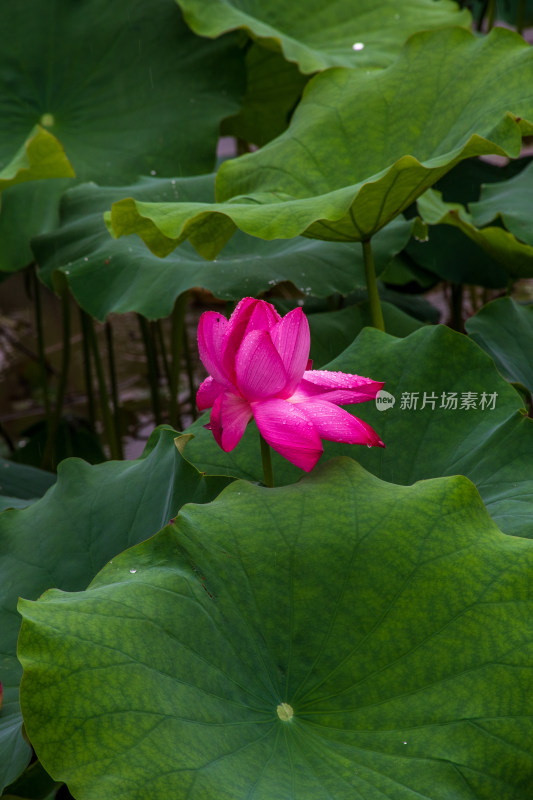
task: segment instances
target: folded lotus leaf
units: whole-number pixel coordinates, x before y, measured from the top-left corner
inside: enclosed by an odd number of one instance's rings
[[[533,95],[523,88],[533,82],[533,51],[520,36],[499,27],[482,39],[459,27],[440,31],[419,33],[409,39],[398,59],[385,71],[365,72],[335,68],[315,76],[309,83],[287,131],[260,150],[222,164],[216,182],[217,203],[143,203],[127,198],[114,204],[106,220],[115,236],[138,233],[154,253],[164,256],[187,238],[205,258],[214,258],[237,228],[263,239],[290,238],[299,235],[334,241],[363,241],[369,239],[464,158],[493,153],[515,157],[520,153],[522,135],[533,133]]]
[[[153,319],[169,316],[177,296],[194,287],[203,287],[219,298],[236,301],[244,295],[257,295],[284,281],[290,281],[303,295],[328,296],[337,292],[346,295],[355,288],[365,285],[363,254],[360,244],[322,242],[301,237],[270,242],[238,233],[214,262],[207,262],[187,243],[163,260],[151,254],[138,237],[112,240],[104,224],[103,213],[114,200],[129,192],[141,202],[168,199],[209,201],[214,198],[214,175],[175,179],[143,178],[130,187],[100,187],[87,183],[66,193],[61,203],[61,225],[55,230],[33,240],[32,247],[40,267],[39,276],[51,288],[55,270],[62,271],[81,308],[102,321],[111,312],[135,311]],[[406,245],[413,228],[417,228],[417,220],[406,221],[401,215],[376,236],[374,244],[376,271],[379,276],[394,255]]]

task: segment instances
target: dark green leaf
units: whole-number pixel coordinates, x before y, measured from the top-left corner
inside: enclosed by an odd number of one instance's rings
[[[36,500],[38,498],[33,498],[25,499],[15,498],[3,495],[0,494],[0,512],[9,509],[21,509],[26,507]]]
[[[232,35],[214,42],[192,35],[173,0],[157,0],[152,4],[141,0],[83,0],[28,0],[0,4],[0,30],[4,32],[0,60],[3,90],[0,99],[0,170],[6,165],[38,122],[60,140],[79,180],[93,180],[106,184],[129,182],[140,173],[164,175],[205,173],[214,167],[220,120],[238,110],[243,84],[243,61]],[[49,218],[57,213],[57,189],[51,181],[47,203],[41,192],[37,204],[33,199],[33,187],[22,187],[14,197],[3,196],[4,208],[17,223],[18,248],[7,227],[0,230],[10,241],[11,257],[3,256],[3,269],[13,270],[27,263],[29,237],[49,229]],[[33,206],[31,217],[21,215],[20,203]]]
[[[232,36],[212,42],[197,38],[187,29],[173,0],[159,0],[155,6],[140,0],[90,0],[81,4],[70,0],[26,0],[22,3],[4,4],[0,7],[0,29],[11,33],[4,37],[1,56],[7,89],[0,102],[0,165],[5,163],[27,138],[28,133],[38,122],[60,139],[79,180],[97,180],[106,184],[133,179],[138,173],[171,175],[178,170],[188,175],[213,168],[220,119],[236,110],[241,86],[241,61]]]
[[[27,767],[23,774],[14,783],[7,787],[5,791],[1,796],[3,800],[48,800],[48,798],[55,797],[56,791],[60,784],[56,783],[46,772],[39,761],[35,761]]]
[[[483,187],[479,202],[470,204],[469,208],[471,212],[474,223],[481,227],[500,217],[506,227],[517,239],[533,247],[533,225],[531,215],[531,209],[533,205],[533,161],[528,167],[515,177],[509,180]]]
[[[533,277],[533,246],[523,243],[505,229],[500,227],[477,228],[473,222],[472,217],[463,206],[457,203],[444,203],[439,192],[430,189],[417,200],[418,211],[426,222],[431,225],[449,225],[457,228],[487,253],[490,257],[499,262],[509,275],[513,278]]]
[[[69,179],[55,179],[57,180],[36,182],[29,187],[22,184],[7,190],[3,193],[0,217],[0,281],[3,273],[19,271],[35,260],[29,243],[33,236],[55,229],[59,224],[59,203],[61,195],[74,182]]]
[[[0,458],[0,494],[14,497],[22,499],[30,499],[42,496],[46,492],[49,487],[53,485],[56,479],[55,475],[40,469],[14,463],[6,459]]]
[[[435,278],[452,282],[476,285],[492,289],[500,289],[507,286],[509,277],[503,266],[458,228],[447,225],[432,225],[429,230],[429,236],[426,242],[410,241],[406,249],[408,256],[415,262],[416,266],[433,274]]]
[[[428,240],[424,242],[410,241],[407,248],[407,254],[415,266],[431,272],[436,277],[458,283],[473,284],[489,288],[499,288],[506,287],[508,282],[508,274],[502,266],[458,229],[447,226],[434,226],[430,229]],[[478,200],[483,183],[497,183],[512,177],[524,168],[528,160],[520,158],[503,166],[497,166],[478,159],[465,160],[459,164],[439,181],[435,188],[442,192],[444,201],[459,203],[466,205]]]
[[[21,733],[21,720],[18,702],[18,688],[21,670],[15,654],[20,621],[15,610],[18,596],[37,598],[47,587],[56,586],[73,591],[83,590],[102,566],[116,554],[154,534],[174,516],[184,502],[210,502],[227,483],[227,479],[202,476],[183,459],[173,443],[177,433],[163,426],[153,433],[141,458],[135,461],[109,462],[94,467],[78,459],[68,459],[59,466],[57,483],[43,498],[22,511],[6,511],[0,514],[0,627],[3,636],[0,647],[1,677],[5,693],[0,722],[0,787],[12,782],[27,764],[30,753]]]
[[[240,139],[258,146],[262,146],[282,133],[286,129],[308,79],[300,73],[296,65],[290,63],[277,53],[254,44],[246,52],[247,86],[242,108],[238,114],[223,121],[221,130],[223,134],[235,136]]]
[[[347,307],[339,311],[312,314],[308,316],[311,333],[311,347],[310,356],[313,361],[313,368],[318,369],[339,355],[345,348],[349,346],[364,327],[372,324],[370,307],[367,301]],[[395,336],[401,337],[405,336],[421,327],[422,323],[405,313],[388,302],[381,302],[387,332]]]
[[[533,306],[521,306],[509,297],[504,297],[487,304],[473,317],[468,320],[465,326],[469,334],[493,359],[502,375],[511,382],[519,382],[533,393],[533,365],[531,357],[533,350]]]

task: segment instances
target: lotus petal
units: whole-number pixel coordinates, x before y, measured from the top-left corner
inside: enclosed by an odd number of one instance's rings
[[[315,466],[323,451],[320,437],[315,427],[305,414],[298,406],[281,399],[272,399],[253,405],[253,413],[260,433],[270,446],[286,459],[298,467],[308,472]]]

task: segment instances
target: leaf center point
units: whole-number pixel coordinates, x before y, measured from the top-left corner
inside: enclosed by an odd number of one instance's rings
[[[285,703],[282,703],[277,706],[277,712],[278,716],[282,721],[287,722],[291,720],[294,714],[293,708],[289,704]]]

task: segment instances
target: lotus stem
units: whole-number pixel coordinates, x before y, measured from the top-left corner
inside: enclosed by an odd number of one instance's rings
[[[71,344],[70,335],[70,310],[68,285],[66,280],[58,282],[62,311],[62,361],[54,411],[47,426],[47,439],[41,464],[43,468],[49,468],[55,471],[56,465],[55,450],[56,438],[61,418],[69,372]]]
[[[7,430],[3,425],[0,420],[0,435],[4,440],[10,452],[10,453],[14,453],[16,448],[14,443],[10,435]]]
[[[162,322],[160,319],[155,322],[156,334],[162,360],[164,373],[170,392],[171,375],[163,329]]]
[[[89,340],[89,335],[87,329],[87,321],[88,315],[80,306],[79,310],[82,335],[83,365],[87,399],[87,411],[90,427],[93,432],[95,431],[95,424],[96,418],[91,359]]]
[[[263,435],[259,434],[260,438],[262,463],[264,479],[263,481],[265,486],[272,489],[274,486],[273,473],[271,455],[271,450],[269,445],[262,436]]]
[[[371,313],[372,326],[382,331],[385,331],[385,325],[378,290],[373,256],[371,244],[371,239],[362,242],[365,270],[367,290]]]
[[[184,337],[183,333],[185,325],[185,317],[188,300],[188,293],[184,292],[176,299],[172,313],[171,324],[171,372],[170,395],[170,414],[169,419],[171,426],[177,428],[181,427],[180,411],[178,398]]]
[[[104,372],[92,319],[87,314],[87,331],[94,362],[97,380],[104,431],[109,448],[111,459],[115,460],[120,458],[120,451],[115,430],[113,417],[111,413],[109,399]]]
[[[519,0],[518,4],[517,15],[517,21],[516,23],[517,33],[522,34],[525,24],[526,0]]]
[[[451,286],[451,309],[450,307],[451,314],[450,325],[455,331],[464,332],[463,313],[463,306],[464,288],[462,284],[452,283]]]
[[[192,358],[191,355],[190,344],[186,325],[184,325],[183,332],[183,342],[185,358],[185,362],[188,382],[190,396],[191,414],[193,419],[197,419],[195,393],[196,395],[195,388],[196,390],[194,379]]]
[[[118,387],[115,362],[113,335],[112,327],[110,322],[106,321],[105,326],[105,330],[107,350],[110,381],[111,393],[113,405],[114,430],[117,448],[117,458],[121,460],[123,459],[120,412]]]
[[[159,388],[158,384],[159,372],[157,364],[157,355],[150,332],[147,320],[138,313],[137,316],[146,354],[148,370],[148,380],[149,380],[153,414],[156,426],[161,424],[161,412],[159,398]]]
[[[41,298],[40,282],[38,278],[36,264],[31,270],[35,311],[35,322],[37,335],[38,353],[41,386],[43,394],[43,401],[47,425],[49,425],[51,417],[50,412],[50,402],[48,376],[48,372],[45,353]]]
[[[494,25],[496,12],[496,0],[489,0],[488,6],[487,19],[487,32],[491,31]]]

